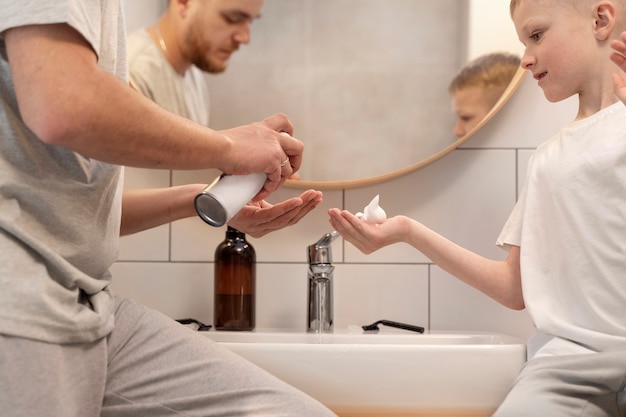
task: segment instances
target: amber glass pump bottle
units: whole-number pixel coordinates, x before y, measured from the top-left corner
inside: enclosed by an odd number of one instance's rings
[[[225,240],[218,245],[215,252],[214,287],[214,325],[216,330],[250,331],[255,328],[255,296],[256,274],[256,255],[253,246],[247,241],[243,232],[228,226],[227,228]]]

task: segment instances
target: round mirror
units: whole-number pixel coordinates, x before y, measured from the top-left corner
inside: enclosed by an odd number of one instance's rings
[[[299,179],[287,181],[290,186],[322,189],[347,188],[380,182],[419,168],[441,157],[467,139],[495,113],[514,89],[521,77],[517,77],[503,98],[477,127],[460,139],[453,136],[455,116],[451,108],[448,84],[473,52],[470,45],[473,4],[491,0],[437,0],[265,0],[262,18],[252,24],[251,44],[234,54],[226,72],[208,77],[211,94],[211,128],[223,129],[256,121],[276,112],[286,112],[295,126],[294,136],[306,143]]]
[[[527,72],[520,67],[503,94],[486,116],[473,128],[469,132],[438,151],[422,159],[417,162],[404,167],[398,167],[384,174],[350,180],[321,181],[301,180],[288,180],[285,185],[295,188],[301,188],[306,189],[310,188],[321,189],[344,189],[368,186],[391,180],[402,176],[419,169],[439,159],[455,149],[470,138],[476,132],[482,128],[506,103],[518,88]],[[372,157],[376,157],[374,153]]]

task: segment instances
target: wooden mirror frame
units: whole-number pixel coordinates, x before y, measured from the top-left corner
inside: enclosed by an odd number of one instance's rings
[[[311,188],[321,190],[333,190],[359,188],[373,185],[388,181],[408,174],[424,167],[440,159],[457,148],[471,137],[493,118],[510,99],[520,86],[527,71],[520,67],[509,84],[509,85],[500,98],[493,107],[481,121],[465,135],[438,152],[416,163],[389,173],[371,177],[353,180],[337,181],[319,181],[287,180],[284,185],[290,188],[307,189]]]

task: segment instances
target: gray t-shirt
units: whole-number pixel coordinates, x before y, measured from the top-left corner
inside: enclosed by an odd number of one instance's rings
[[[122,7],[119,0],[30,0],[26,2],[3,1],[0,10],[0,333],[56,343],[87,342],[106,336],[113,326],[113,299],[107,290],[110,280],[109,267],[117,258],[121,209],[122,171],[120,167],[87,158],[66,148],[43,143],[24,125],[19,112],[5,47],[4,32],[10,28],[34,24],[66,23],[82,34],[98,56],[98,67],[127,82],[127,69],[125,29]]]
[[[194,121],[205,126],[209,126],[209,95],[208,86],[203,72],[193,65],[182,76],[175,71],[162,52],[156,45],[146,30],[139,30],[128,37],[129,72],[131,85],[145,96],[149,98],[163,108],[169,111]]]

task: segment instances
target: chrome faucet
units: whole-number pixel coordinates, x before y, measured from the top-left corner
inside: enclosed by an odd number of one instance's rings
[[[334,231],[326,234],[315,243],[308,247],[308,283],[309,287],[308,298],[307,331],[317,333],[332,332],[333,324],[333,291],[332,286],[334,266],[332,266],[332,260],[331,243],[339,236],[338,232]]]

